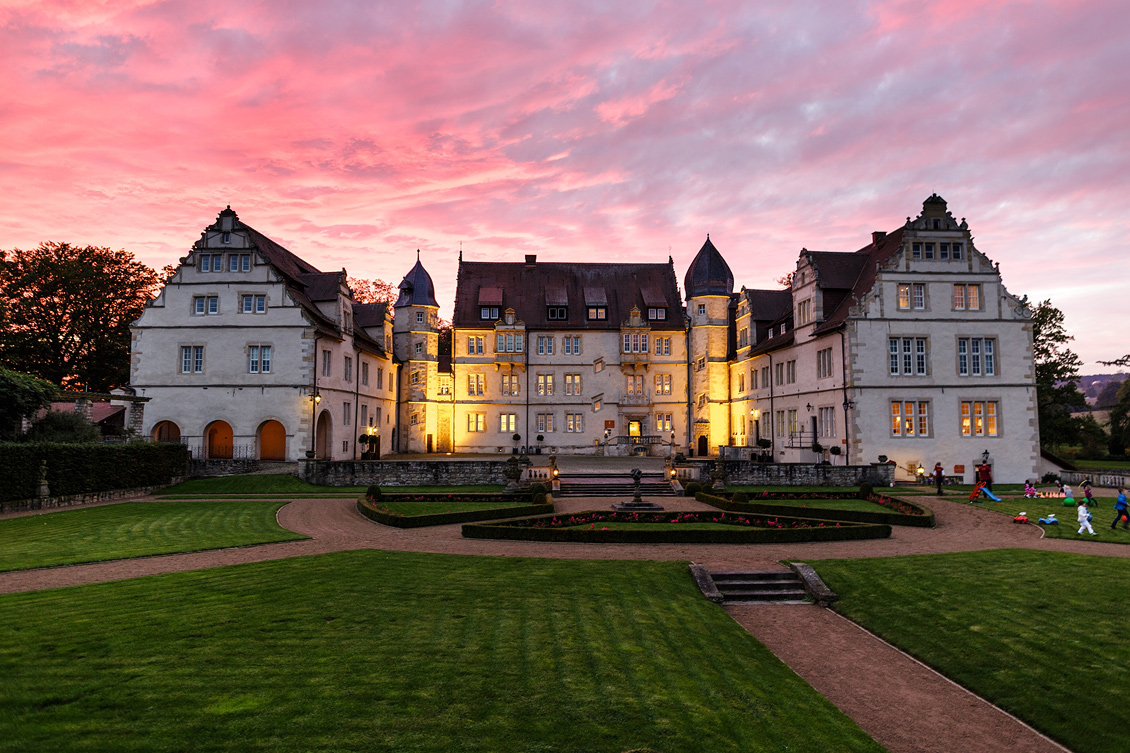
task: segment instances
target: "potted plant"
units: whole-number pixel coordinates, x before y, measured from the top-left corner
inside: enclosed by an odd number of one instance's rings
[[[888,462],[888,456],[882,454],[878,456],[878,461],[880,464],[884,464]]]
[[[824,450],[823,446],[817,441],[814,441],[811,446],[811,451],[817,454],[822,454]]]
[[[515,444],[512,451],[512,454],[517,455],[519,452],[518,443],[522,437],[519,433],[515,433],[512,437],[512,439]]]
[[[833,456],[839,456],[842,451],[840,446],[831,446],[829,449],[829,453]]]
[[[538,445],[535,449],[535,454],[541,454],[542,450],[541,444],[544,442],[544,435],[538,434],[536,438]]]

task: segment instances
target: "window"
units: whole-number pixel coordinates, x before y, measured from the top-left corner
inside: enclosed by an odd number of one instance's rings
[[[481,413],[467,413],[467,431],[473,433],[485,432],[485,414]]]
[[[535,424],[537,428],[537,433],[547,433],[556,431],[555,414],[549,413],[541,413],[536,415],[536,420]]]
[[[791,438],[799,434],[798,411],[795,409],[790,409],[787,411],[788,429],[788,433]]]
[[[775,366],[775,384],[779,386],[784,384],[784,363],[776,363]]]
[[[655,355],[670,355],[671,351],[671,337],[654,337],[655,349]]]
[[[701,408],[705,406],[707,401],[707,397],[705,393],[700,393],[697,398],[697,406]]]
[[[480,312],[480,319],[486,321],[497,321],[499,318],[499,307],[481,307]]]
[[[321,372],[323,377],[327,377],[331,376],[331,364],[332,352],[329,350],[322,350],[322,367]]]
[[[786,323],[781,323],[779,329],[779,334],[783,335],[786,331]]]
[[[342,414],[343,418],[342,419],[343,425],[351,425],[352,411],[352,404],[349,402],[343,402],[342,405],[343,410]]]
[[[223,232],[221,235],[221,243],[226,245],[231,243],[231,232]]]
[[[836,409],[833,407],[821,407],[819,410],[818,424],[821,437],[832,437],[836,436],[835,425],[835,413]]]
[[[566,374],[564,378],[565,380],[565,395],[580,396],[582,389],[581,374]]]
[[[761,368],[761,384],[763,388],[770,388],[770,367],[766,366]]]
[[[962,436],[998,436],[997,415],[997,401],[962,401],[961,406],[961,430]]]
[[[361,365],[361,383],[364,387],[369,385],[369,363],[362,360]]]
[[[745,373],[738,373],[738,386],[737,388],[739,393],[745,393]]]
[[[648,320],[666,320],[667,316],[666,317],[667,310],[663,307],[649,307],[647,311]]]
[[[953,260],[959,260],[962,258],[963,244],[961,243],[952,243],[952,251],[951,255]]]
[[[979,310],[981,297],[980,294],[980,285],[974,284],[954,284],[953,306],[954,310]]]
[[[594,373],[598,373],[602,372],[604,368],[604,364],[603,359],[598,359],[593,362]]]
[[[469,336],[467,342],[467,355],[482,355],[484,352],[484,338],[481,336]]]
[[[912,308],[916,310],[925,310],[925,284],[921,283],[907,284],[898,284],[898,308],[901,310],[908,310]]]
[[[201,254],[200,259],[200,272],[222,272],[222,255]]]
[[[697,307],[697,313],[700,315],[706,315],[706,305],[701,303]]]
[[[960,376],[995,376],[995,340],[988,338],[958,338],[958,372]]]
[[[440,375],[439,381],[438,394],[443,395],[451,395],[451,377],[446,375]]]
[[[414,343],[414,355],[422,355],[424,352],[424,343],[420,342]]]
[[[587,318],[591,321],[602,321],[607,319],[607,308],[603,306],[588,306]]]
[[[372,424],[371,420],[369,416],[368,411],[369,406],[366,404],[362,404],[360,407],[360,424],[363,426],[371,426]]]
[[[413,412],[410,416],[410,425],[418,425],[419,421],[419,413]]]
[[[750,370],[750,390],[758,390],[758,370],[754,368]]]
[[[623,353],[649,353],[648,338],[648,333],[623,333]]]
[[[924,243],[923,246],[923,258],[926,260],[933,260],[935,253],[935,243]]]
[[[817,379],[832,377],[833,369],[832,348],[828,347],[817,352]]]
[[[349,356],[344,356],[343,360],[344,378],[346,382],[353,382],[353,377],[352,369],[353,363],[353,359]]]
[[[570,433],[580,433],[584,431],[584,427],[583,414],[579,413],[565,413],[565,432]]]
[[[554,338],[551,336],[537,336],[537,355],[554,355]]]
[[[524,349],[524,335],[520,333],[496,333],[496,353],[521,353]]]
[[[806,299],[798,303],[797,310],[797,324],[798,326],[807,324],[812,320],[811,299]]]
[[[410,384],[417,385],[421,383],[422,379],[421,375],[423,371],[419,370],[415,370],[410,373]]]
[[[425,320],[424,312],[418,311],[415,315],[415,319],[417,324],[423,324]]]
[[[567,313],[567,307],[557,306],[549,306],[547,309],[547,320],[565,320],[568,318]]]
[[[518,374],[503,374],[501,377],[501,394],[505,396],[516,396],[520,394],[520,384]]]
[[[782,438],[785,434],[785,411],[775,411],[775,435]]]
[[[794,384],[796,381],[796,360],[790,360],[785,363],[786,379],[786,384]]]
[[[927,372],[926,347],[926,338],[895,338],[889,338],[889,372],[891,376],[906,375],[926,376]]]
[[[655,416],[655,431],[672,431],[672,413],[657,413]]]
[[[892,436],[900,437],[929,436],[929,401],[891,401],[891,430]]]
[[[248,349],[248,373],[269,373],[271,370],[271,345],[251,345]]]
[[[917,242],[912,244],[912,259],[922,259],[922,244]]]
[[[696,371],[700,371],[704,369],[706,365],[706,360],[704,356],[702,356],[697,359],[695,363],[695,367]]]
[[[644,393],[643,375],[627,375],[626,379],[627,395],[643,395]]]
[[[517,416],[513,413],[504,413],[500,415],[500,432],[507,433],[512,433],[516,431],[517,423]]]
[[[746,347],[749,343],[749,331],[747,327],[743,327],[739,329],[738,336],[738,341],[737,346],[740,348]]]
[[[566,355],[580,355],[581,351],[581,340],[580,336],[565,336],[562,338],[563,344],[563,353]]]
[[[594,398],[592,404],[592,408],[593,412],[597,412],[601,411],[602,407],[602,398]]]
[[[195,315],[214,315],[218,314],[218,296],[197,296],[193,298]]]
[[[237,254],[229,255],[229,272],[248,272],[250,269],[250,255],[245,254],[241,255]]]
[[[484,375],[480,374],[468,374],[468,395],[473,396],[480,396],[484,395]]]
[[[655,394],[660,395],[667,395],[671,394],[672,375],[668,374],[656,374],[654,377]]]
[[[203,370],[204,356],[204,346],[194,345],[192,346],[181,346],[181,373],[201,373]]]
[[[384,374],[383,367],[378,367],[377,374],[377,389],[383,389],[383,378]]]
[[[537,395],[542,396],[552,396],[554,393],[554,374],[538,374],[536,377],[536,383]]]

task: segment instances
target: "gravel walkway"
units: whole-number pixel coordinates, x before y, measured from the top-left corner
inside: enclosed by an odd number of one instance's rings
[[[951,499],[925,497],[920,499],[936,512],[936,529],[894,527],[890,539],[878,540],[774,545],[632,545],[495,541],[462,539],[459,524],[415,529],[397,529],[376,524],[358,513],[354,499],[306,499],[294,501],[280,509],[277,520],[285,528],[312,537],[308,540],[16,572],[0,573],[0,593],[22,592],[346,550],[373,549],[488,556],[587,559],[689,560],[714,570],[779,569],[781,560],[814,562],[821,559],[875,557],[1010,548],[1024,548],[1123,557],[1130,556],[1130,546],[1061,539],[1042,539],[1039,526],[1015,524],[1006,516]],[[1063,751],[1061,747],[831,611],[815,607],[727,606],[729,614],[883,745],[895,753],[918,751]],[[564,498],[555,502],[559,513],[609,508],[613,498]],[[714,510],[688,498],[659,499],[668,510]]]

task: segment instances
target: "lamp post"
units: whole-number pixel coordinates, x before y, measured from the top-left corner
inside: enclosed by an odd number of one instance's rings
[[[322,399],[315,386],[314,392],[311,396],[311,448],[307,453],[307,458],[312,458],[316,457],[316,408]]]

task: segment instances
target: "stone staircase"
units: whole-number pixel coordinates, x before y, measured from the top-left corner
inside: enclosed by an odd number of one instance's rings
[[[727,571],[711,572],[710,576],[723,598],[723,603],[801,602],[805,601],[806,592],[800,576],[792,570],[775,571]]]
[[[560,485],[560,490],[554,493],[554,497],[583,496],[620,497],[631,499],[634,492],[634,483],[630,477],[624,474],[590,474],[579,475],[561,474],[558,478]],[[671,497],[676,495],[670,484],[661,474],[646,473],[641,477],[640,490],[641,496],[645,498],[662,496]]]

